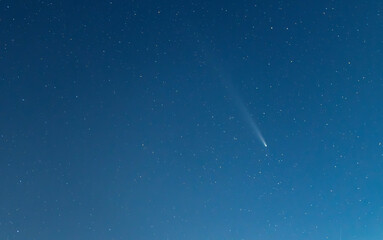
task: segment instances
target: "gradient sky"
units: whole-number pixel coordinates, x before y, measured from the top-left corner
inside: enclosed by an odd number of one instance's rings
[[[383,240],[383,3],[377,0],[265,1],[232,0],[190,1],[137,0],[133,1],[32,1],[0,0],[0,239],[11,240],[309,240]],[[251,122],[257,125],[269,147],[265,148],[252,128]]]

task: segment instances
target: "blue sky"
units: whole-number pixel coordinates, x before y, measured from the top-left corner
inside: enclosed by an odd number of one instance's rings
[[[188,1],[141,1],[0,1],[0,239],[101,239],[130,239],[141,240],[158,239],[261,240],[378,239],[383,237],[383,128],[381,124],[383,120],[383,41],[383,3],[379,1]],[[265,139],[267,147],[262,144],[254,124]]]

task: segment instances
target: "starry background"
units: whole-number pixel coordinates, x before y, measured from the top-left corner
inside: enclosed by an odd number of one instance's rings
[[[63,240],[104,239],[186,239],[300,240],[339,239],[370,240],[383,239],[383,89],[383,3],[377,0],[365,1],[344,0],[334,1],[197,1],[155,1],[147,0],[125,1],[18,1],[0,0],[0,239]],[[249,126],[230,92],[236,92],[264,136],[269,147],[264,147]]]

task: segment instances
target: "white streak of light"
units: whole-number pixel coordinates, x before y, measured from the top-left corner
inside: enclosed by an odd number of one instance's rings
[[[265,147],[267,147],[267,144],[255,121],[254,121],[252,117],[247,109],[244,104],[239,97],[235,97],[239,106],[241,112],[246,120],[250,126],[254,134],[255,134]]]

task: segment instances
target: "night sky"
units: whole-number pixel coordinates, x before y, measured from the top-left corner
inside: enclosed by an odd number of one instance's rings
[[[9,240],[278,240],[383,240],[383,4],[381,0],[256,1],[240,0],[182,1],[146,0],[124,1],[36,1],[0,0],[0,239]]]

